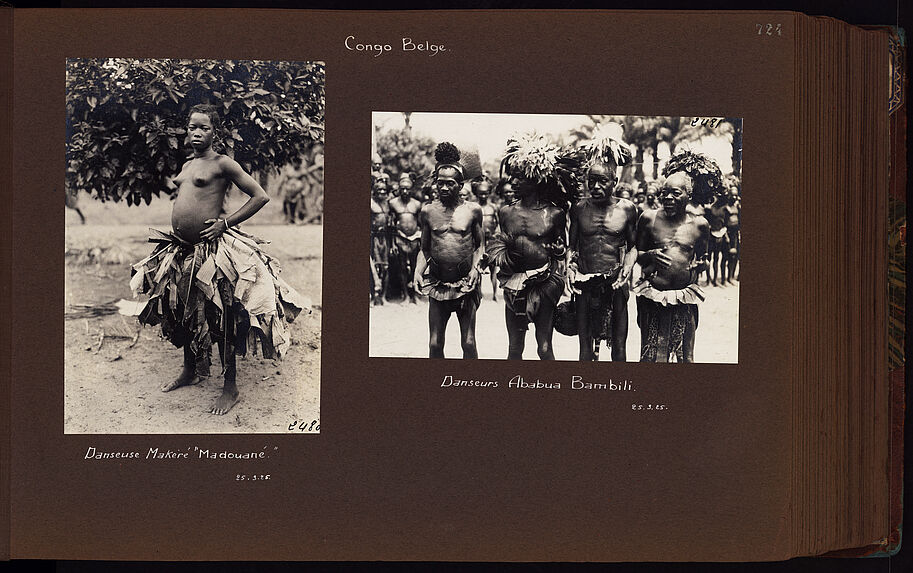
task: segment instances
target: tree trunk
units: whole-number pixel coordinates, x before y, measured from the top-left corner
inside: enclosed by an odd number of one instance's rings
[[[644,157],[644,149],[642,145],[638,145],[635,160],[634,178],[639,182],[644,182],[645,178],[643,169]]]
[[[406,132],[411,138],[411,116],[412,112],[402,112],[404,119],[404,121]]]
[[[733,123],[732,159],[733,175],[740,178],[741,168],[742,133],[741,120],[737,124]]]

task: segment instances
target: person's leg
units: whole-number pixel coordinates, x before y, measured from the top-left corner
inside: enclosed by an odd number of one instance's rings
[[[540,305],[539,311],[535,317],[535,335],[537,343],[537,352],[541,360],[554,360],[554,354],[552,344],[552,339],[554,328],[555,306],[550,304],[543,300],[543,304]]]
[[[491,280],[493,301],[497,301],[497,267],[492,263],[489,267]]]
[[[685,325],[682,342],[683,352],[682,362],[689,363],[694,363],[694,351],[698,321],[698,305],[685,305]]]
[[[720,243],[720,256],[721,278],[720,285],[725,286],[727,279],[729,266],[729,245],[725,234]]]
[[[184,340],[183,347],[183,367],[181,372],[175,380],[164,383],[160,388],[162,392],[169,392],[179,387],[198,384],[208,373],[208,366],[207,361],[192,351],[191,346],[192,334],[182,325],[177,327],[175,336],[177,336]]]
[[[375,263],[376,272],[378,279],[378,283],[375,288],[373,303],[376,306],[383,305],[386,292],[387,282],[387,273],[388,269],[386,263]]]
[[[384,299],[387,289],[388,258],[388,254],[384,236],[375,230],[372,235],[372,250],[371,257],[378,279],[373,292],[373,305],[383,305]]]
[[[673,311],[668,307],[663,307],[657,304],[654,310],[654,314],[657,325],[656,362],[661,363],[665,363],[669,361],[672,327],[672,319]]]
[[[627,286],[612,290],[611,299],[608,303],[612,305],[611,357],[613,362],[626,362],[626,342],[628,330],[628,304],[629,294]]]
[[[716,243],[714,241],[712,234],[707,248],[709,252],[710,266],[708,266],[706,271],[704,271],[707,275],[707,282],[704,284],[716,284],[716,278],[710,278],[710,273],[716,271],[714,260],[716,259],[717,251],[716,247]]]
[[[575,305],[579,345],[579,361],[592,361],[596,359],[594,348],[594,343],[591,331],[590,308],[591,295],[588,291],[582,290],[580,294],[575,295]]]
[[[509,304],[505,304],[505,319],[509,342],[508,359],[522,359],[523,352],[525,347],[525,340],[528,321],[522,316],[518,316],[514,313]]]
[[[224,305],[226,315],[223,321],[223,331],[218,342],[224,368],[224,378],[223,391],[210,408],[210,413],[218,415],[225,415],[240,399],[236,381],[235,315],[236,311],[230,303]]]
[[[478,357],[475,333],[477,304],[471,300],[467,300],[462,303],[457,310],[457,317],[459,322],[461,334],[461,343],[464,359],[474,359]],[[471,297],[475,295],[471,293],[466,297]]]
[[[709,243],[709,252],[710,265],[706,270],[706,284],[713,284],[715,287],[717,275],[716,266],[719,252],[716,242],[713,236],[711,235]],[[711,271],[713,274],[713,278],[711,278]]]
[[[444,358],[444,347],[446,327],[449,320],[450,312],[445,303],[429,297],[429,358]]]
[[[408,295],[411,303],[416,304],[416,291],[414,281],[414,273],[417,263],[417,258],[419,250],[416,246],[408,255],[408,267],[406,271],[406,275],[403,283],[408,291]]]
[[[730,240],[729,280],[731,284],[733,280],[739,280],[735,275],[736,267],[739,261],[740,249],[739,233],[738,230],[734,230],[729,233]]]

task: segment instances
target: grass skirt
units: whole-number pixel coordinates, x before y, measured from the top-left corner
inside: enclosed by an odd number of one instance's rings
[[[513,272],[507,267],[502,267],[498,273],[498,277],[507,309],[518,317],[524,317],[526,321],[535,323],[536,318],[543,309],[550,308],[553,313],[565,288],[564,276],[559,273],[556,262],[552,261],[541,268],[530,271]]]
[[[587,300],[586,310],[590,334],[595,341],[604,340],[611,348],[613,325],[613,300],[616,291],[612,286],[618,278],[620,263],[609,273],[578,274],[574,276],[572,284],[574,288],[580,291],[581,296],[578,300]]]
[[[695,283],[683,289],[663,291],[656,289],[642,278],[632,289],[637,296],[638,325],[641,331],[641,362],[694,362],[693,355],[696,331],[698,324],[698,304],[704,300],[703,292]]]
[[[280,268],[277,261],[258,248],[264,241],[232,228],[214,240],[190,244],[173,234],[150,229],[150,242],[158,243],[151,255],[134,265],[130,285],[134,295],[146,294],[151,297],[138,317],[141,323],[147,325],[161,324],[163,336],[179,348],[188,345],[195,355],[210,354],[212,342],[225,342],[219,350],[245,355],[249,347],[256,354],[258,346],[265,358],[280,358],[292,345],[287,324],[310,304],[278,276]]]

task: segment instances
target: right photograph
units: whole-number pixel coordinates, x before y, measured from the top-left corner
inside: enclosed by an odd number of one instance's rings
[[[742,118],[719,117],[395,112],[373,112],[370,209],[369,357],[649,362],[738,363],[739,303],[741,256],[741,192]]]

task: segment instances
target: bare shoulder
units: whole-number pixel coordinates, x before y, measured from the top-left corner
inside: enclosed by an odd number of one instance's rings
[[[228,156],[223,154],[219,154],[216,158],[218,165],[224,170],[232,171],[239,170],[243,170],[239,163],[232,158]]]
[[[656,217],[660,210],[645,210],[640,216],[638,223],[640,225],[646,224],[647,225],[652,225],[655,221]]]
[[[428,216],[432,214],[437,210],[436,205],[437,201],[433,201],[423,205],[421,208],[420,213],[423,216]]]
[[[191,156],[192,157],[185,158],[185,160],[181,166],[179,172],[179,176],[187,171],[192,163],[193,163],[193,157]]]
[[[629,219],[637,220],[639,213],[637,206],[631,201],[627,199],[621,198],[619,201],[619,205],[627,215]]]
[[[474,216],[478,216],[481,217],[483,213],[482,206],[477,203],[468,201],[464,204],[468,206]]]
[[[575,202],[571,207],[569,213],[572,218],[576,217],[585,207],[587,203],[587,199],[583,198]]]
[[[546,206],[546,211],[550,217],[554,217],[559,215],[564,216],[567,212],[554,204],[550,204]]]

